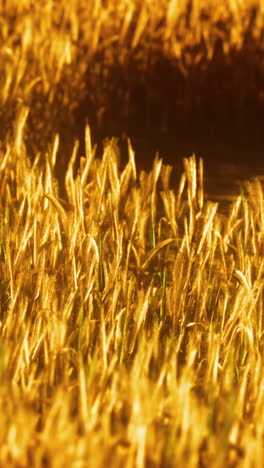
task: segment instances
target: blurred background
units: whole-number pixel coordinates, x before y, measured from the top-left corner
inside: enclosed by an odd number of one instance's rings
[[[29,108],[24,137],[27,152],[33,160],[38,153],[45,155],[57,132],[61,136],[56,170],[59,178],[63,178],[75,139],[80,139],[79,156],[85,153],[84,132],[86,123],[90,124],[93,141],[97,146],[97,155],[101,154],[105,139],[115,137],[120,148],[121,164],[125,164],[127,156],[127,137],[131,139],[139,169],[149,169],[157,151],[166,163],[174,165],[176,172],[182,169],[182,157],[187,157],[194,153],[205,160],[206,189],[214,198],[231,196],[245,178],[263,174],[264,132],[264,5],[262,0],[225,0],[219,3],[212,0],[85,0],[58,1],[46,0],[42,2],[0,0],[0,43],[1,65],[0,149],[4,152],[7,144],[11,144],[16,130],[16,119],[22,105]]]

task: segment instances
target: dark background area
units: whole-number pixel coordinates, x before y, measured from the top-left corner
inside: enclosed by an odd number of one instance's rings
[[[166,163],[182,167],[181,158],[189,156],[193,153],[204,158],[209,177],[208,189],[213,191],[216,183],[219,190],[227,190],[231,183],[255,175],[260,175],[263,166],[264,144],[264,57],[262,49],[253,42],[252,37],[246,36],[241,50],[232,50],[228,55],[224,54],[221,41],[216,42],[211,62],[202,59],[196,63],[197,50],[188,52],[193,54],[193,64],[184,69],[176,61],[157,54],[142,65],[131,57],[125,65],[108,68],[108,72],[97,77],[96,88],[89,85],[94,70],[90,66],[87,72],[87,89],[93,89],[80,104],[74,114],[74,132],[81,140],[80,153],[84,152],[84,133],[85,121],[91,125],[93,140],[98,143],[98,155],[102,149],[102,143],[105,138],[118,137],[124,164],[127,156],[127,136],[131,139],[138,167],[142,169],[150,169],[157,151]],[[103,57],[99,55],[98,60],[102,61]]]

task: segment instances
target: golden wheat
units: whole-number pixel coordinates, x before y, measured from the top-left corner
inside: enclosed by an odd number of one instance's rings
[[[216,8],[213,2],[193,2],[191,11],[187,1],[149,0],[42,2],[9,0],[0,2],[1,106],[0,185],[0,466],[21,467],[171,467],[226,466],[261,467],[263,463],[264,412],[263,371],[264,193],[262,179],[251,180],[223,213],[218,203],[208,201],[204,188],[204,162],[192,156],[183,160],[183,172],[177,188],[171,184],[172,169],[156,156],[151,172],[138,171],[132,144],[128,139],[128,163],[122,167],[116,138],[106,142],[100,158],[92,141],[90,127],[85,128],[85,150],[78,164],[79,142],[70,135],[71,154],[59,181],[56,173],[67,137],[64,122],[73,120],[73,111],[85,93],[86,68],[94,66],[92,76],[96,88],[98,77],[117,62],[123,65],[132,53],[147,66],[150,47],[178,60],[186,77],[191,65],[202,57],[181,52],[205,39],[205,56],[210,59],[218,36],[222,37],[225,53],[234,46],[239,49],[249,25],[251,6],[258,5],[254,31],[255,38],[260,40],[263,23],[263,2],[224,1]],[[229,32],[221,29],[222,22],[229,27]],[[95,57],[104,57],[103,66]],[[118,43],[119,56],[113,53]]]
[[[130,160],[121,172],[114,142],[107,144],[101,161],[95,159],[88,126],[86,132],[87,155],[82,159],[78,173],[73,173],[74,152],[65,177],[67,203],[60,200],[54,172],[58,143],[56,139],[51,153],[47,154],[45,165],[38,161],[31,165],[24,152],[21,141],[23,130],[17,132],[17,139],[2,158],[1,185],[4,201],[1,217],[1,439],[0,459],[2,466],[170,466],[231,466],[233,462],[243,466],[260,466],[262,458],[263,363],[262,352],[263,330],[263,188],[259,180],[248,184],[246,197],[241,196],[231,205],[228,216],[219,213],[217,204],[204,200],[201,160],[197,170],[195,155],[184,161],[184,174],[177,194],[170,189],[170,171],[156,158],[151,172],[137,175],[133,150],[129,148]]]

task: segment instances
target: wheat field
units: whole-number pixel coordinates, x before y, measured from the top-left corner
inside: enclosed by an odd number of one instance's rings
[[[204,160],[191,155],[183,160],[182,174],[176,189],[172,181],[172,169],[156,154],[150,172],[139,171],[131,140],[127,138],[128,160],[122,165],[116,138],[106,140],[100,157],[92,137],[93,129],[87,124],[84,129],[84,151],[80,156],[80,142],[66,130],[74,127],[74,111],[87,91],[85,84],[87,65],[97,63],[96,55],[108,49],[111,66],[114,59],[111,44],[118,43],[123,53],[117,58],[122,64],[134,51],[143,62],[150,48],[161,47],[164,54],[174,54],[188,75],[188,64],[181,54],[186,42],[195,46],[204,32],[206,60],[210,60],[215,37],[219,36],[218,21],[229,22],[229,30],[221,33],[226,54],[231,46],[239,49],[248,26],[249,11],[255,12],[254,38],[261,43],[263,24],[263,2],[225,1],[216,9],[213,1],[202,2],[172,1],[105,0],[60,2],[53,1],[35,2],[10,0],[1,2],[0,46],[1,60],[0,233],[0,467],[138,468],[211,467],[262,467],[264,453],[264,384],[263,361],[264,331],[263,300],[264,272],[264,188],[260,177],[247,181],[225,212],[204,193]],[[187,15],[191,33],[184,35]],[[96,73],[89,78],[98,86]],[[109,69],[105,62],[98,74]],[[201,17],[208,27],[201,29]]]

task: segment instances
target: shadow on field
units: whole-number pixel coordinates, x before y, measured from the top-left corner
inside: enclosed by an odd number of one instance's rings
[[[257,155],[264,147],[264,61],[262,51],[246,35],[241,51],[232,51],[225,56],[220,41],[216,42],[212,59],[209,63],[202,60],[185,69],[179,68],[179,64],[161,55],[150,59],[142,69],[142,64],[133,61],[133,56],[127,64],[113,67],[108,70],[107,79],[100,75],[92,94],[87,92],[87,96],[80,104],[75,112],[75,132],[82,141],[81,150],[83,152],[83,131],[86,119],[90,123],[95,141],[100,142],[107,137],[118,136],[121,146],[125,146],[122,142],[130,137],[136,150],[136,156],[140,165],[148,167],[151,163],[156,150],[161,152],[166,162],[173,163],[176,154],[189,155],[193,152],[211,154],[210,158],[223,159],[237,163],[241,161],[247,164],[250,153]],[[94,70],[90,66],[86,76],[88,91]],[[100,55],[97,61],[104,60]]]

